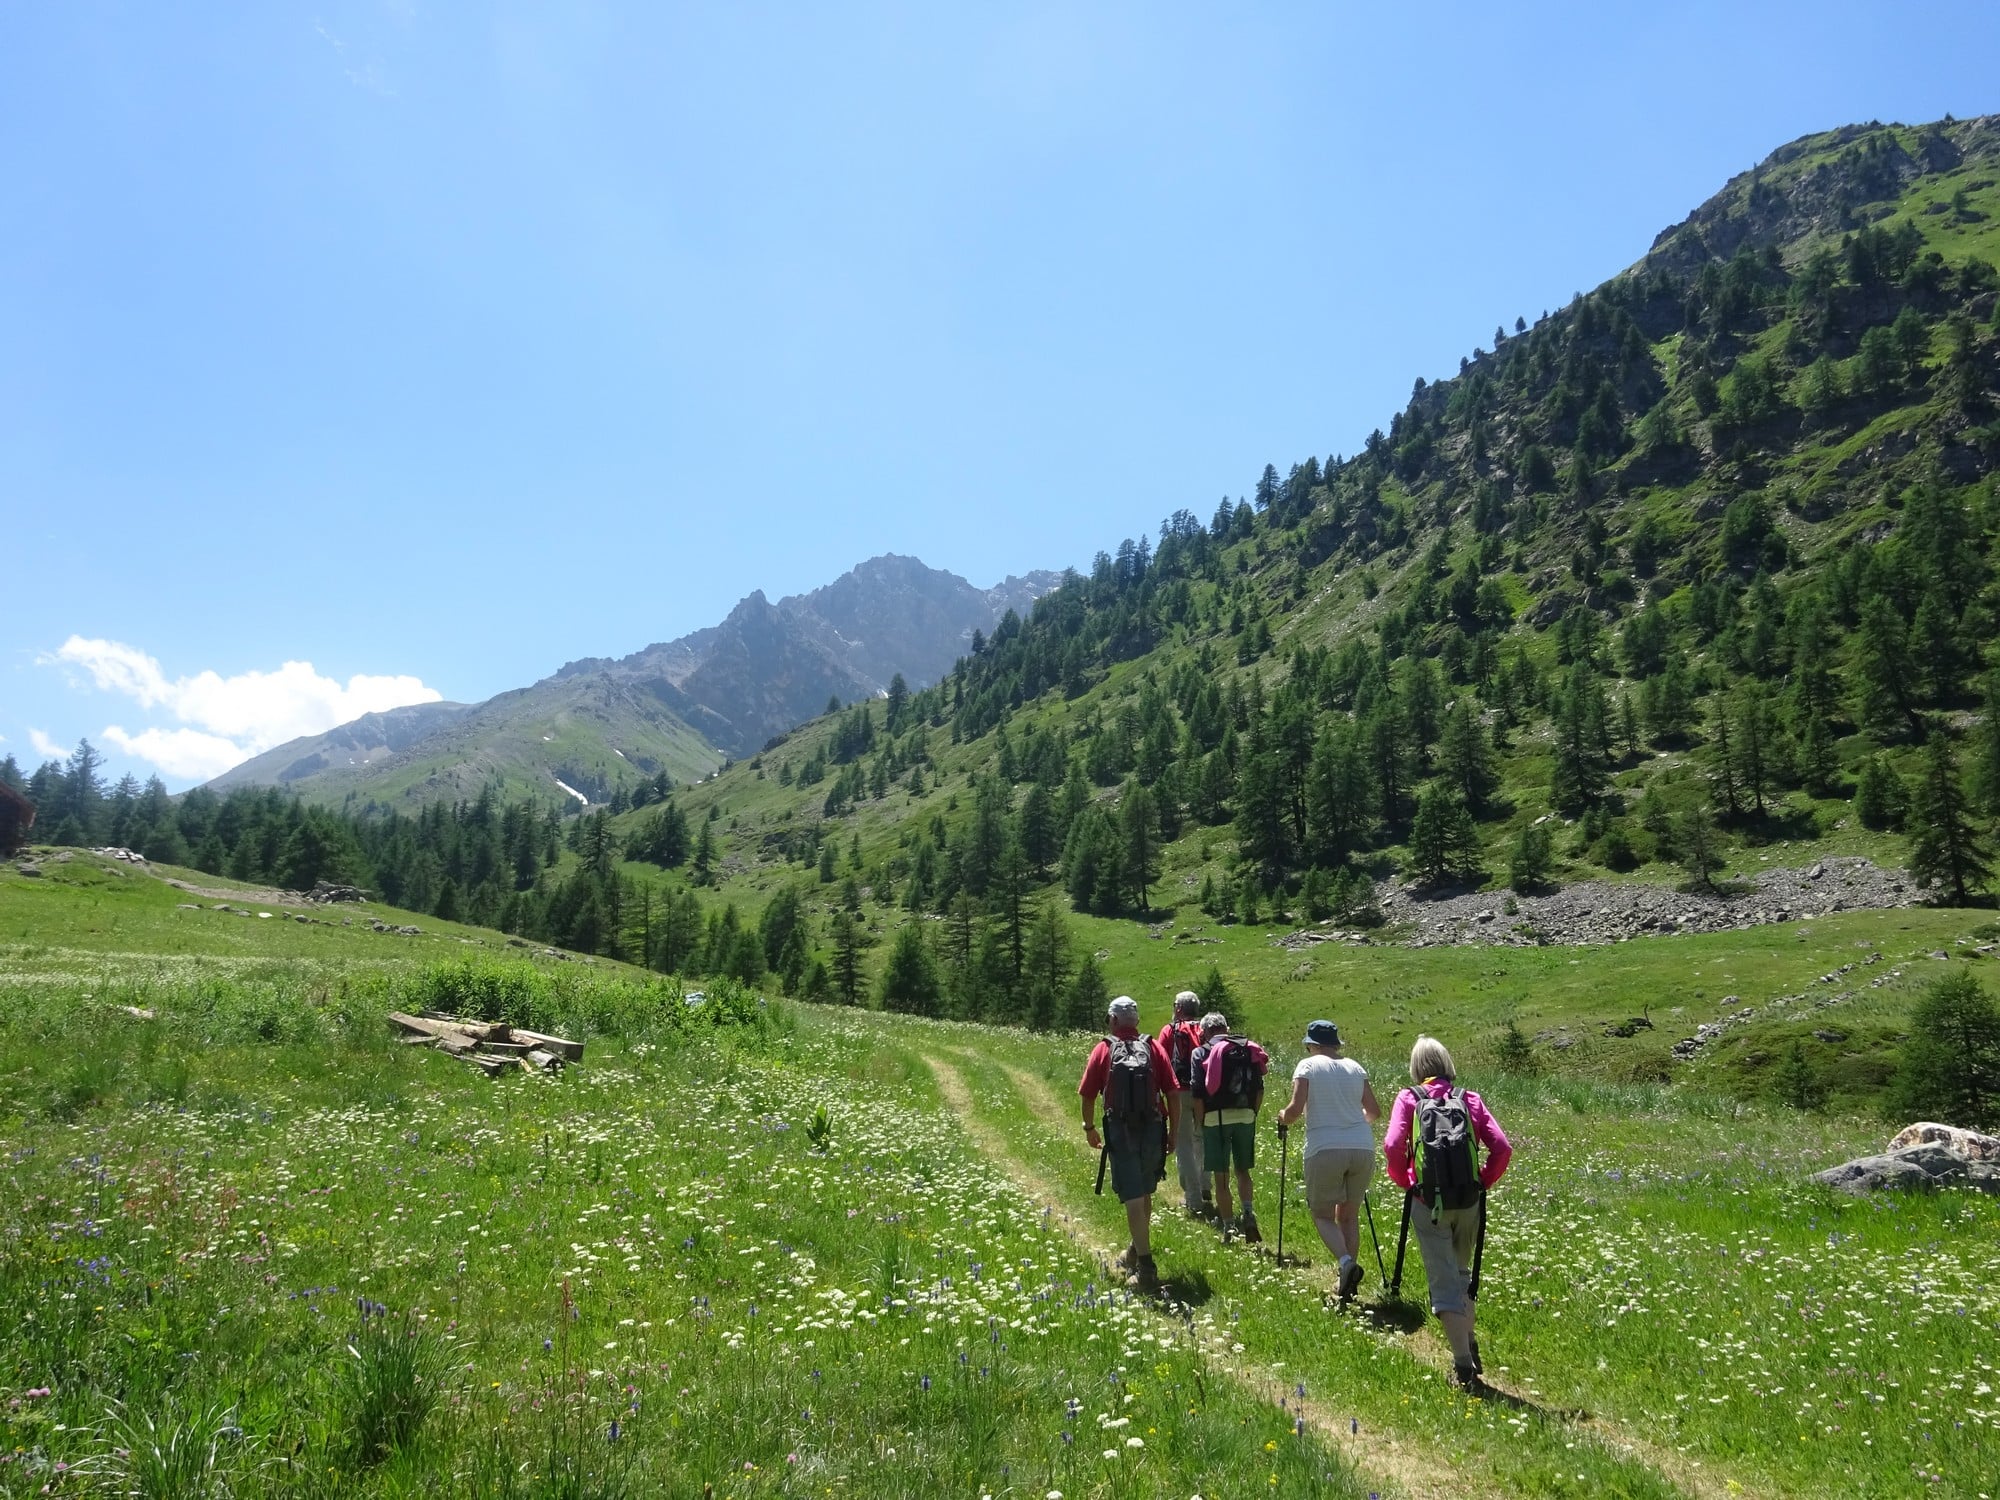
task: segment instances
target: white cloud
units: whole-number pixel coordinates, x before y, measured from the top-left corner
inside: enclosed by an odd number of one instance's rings
[[[59,745],[41,729],[29,728],[29,740],[36,753],[46,759],[64,759],[70,754],[69,748]]]
[[[115,724],[106,727],[102,737],[129,756],[152,763],[171,776],[201,781],[212,779],[247,758],[247,752],[234,741],[197,730],[148,728],[134,735]]]
[[[440,701],[443,695],[414,676],[356,674],[345,682],[319,674],[309,662],[287,661],[274,671],[250,671],[226,677],[212,671],[169,679],[155,658],[123,642],[73,636],[40,661],[82,669],[98,689],[122,695],[144,708],[164,708],[186,729],[146,727],[135,733],[113,724],[103,737],[131,755],[153,762],[171,775],[206,778],[287,740],[320,733],[365,714],[408,704]]]

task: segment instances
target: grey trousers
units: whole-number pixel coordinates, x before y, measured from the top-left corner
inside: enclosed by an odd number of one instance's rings
[[[1190,1092],[1183,1091],[1179,1096],[1176,1145],[1177,1170],[1185,1206],[1190,1212],[1200,1209],[1207,1187],[1207,1178],[1203,1169],[1202,1132],[1197,1104]]]

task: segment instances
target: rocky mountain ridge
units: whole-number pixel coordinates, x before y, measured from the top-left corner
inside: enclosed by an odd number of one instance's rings
[[[286,787],[316,801],[356,799],[400,806],[471,796],[496,781],[511,793],[603,801],[615,787],[664,774],[676,781],[693,780],[824,710],[829,698],[851,701],[883,694],[898,674],[914,690],[938,679],[985,632],[1062,581],[1044,570],[982,590],[954,574],[893,554],[868,560],[819,590],[770,602],[761,590],[750,593],[718,624],[620,658],[588,658],[568,663],[546,679],[475,704],[431,703],[369,714],[321,734],[296,739],[239,765],[208,784],[216,790],[262,785]]]

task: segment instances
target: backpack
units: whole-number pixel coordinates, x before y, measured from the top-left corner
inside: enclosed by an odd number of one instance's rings
[[[1217,1109],[1257,1109],[1261,1107],[1263,1086],[1253,1055],[1246,1041],[1240,1038],[1225,1037],[1217,1044],[1223,1048],[1220,1090],[1210,1102]]]
[[[1440,1098],[1423,1089],[1413,1090],[1416,1105],[1413,1135],[1413,1168],[1419,1197],[1434,1211],[1468,1208],[1478,1204],[1481,1188],[1476,1170],[1474,1136],[1464,1089],[1453,1088]]]
[[[1192,1085],[1193,1071],[1193,1056],[1199,1044],[1194,1028],[1187,1023],[1177,1022],[1171,1027],[1171,1039],[1169,1043],[1169,1056],[1178,1084],[1182,1090],[1188,1090]]]
[[[1107,1037],[1109,1068],[1103,1100],[1104,1115],[1107,1120],[1115,1118],[1128,1125],[1141,1124],[1158,1118],[1157,1091],[1154,1081],[1152,1047],[1148,1036],[1129,1038]]]

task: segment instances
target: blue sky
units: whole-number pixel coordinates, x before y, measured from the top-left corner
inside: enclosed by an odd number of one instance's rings
[[[1351,451],[1408,396],[1520,313],[1532,317],[1617,272],[1729,177],[1797,135],[1867,118],[1914,121],[2000,110],[2000,6],[1855,4],[1210,6],[1160,4],[434,5],[408,0],[257,0],[257,4],[11,6],[0,17],[11,77],[0,99],[0,498],[14,555],[0,615],[0,750],[29,764],[87,734],[123,768],[188,785],[237,755],[398,700],[485,697],[587,654],[619,654],[713,622],[747,591],[798,592],[891,549],[988,583],[1009,572],[1079,563],[1185,505],[1205,515],[1270,463]]]

